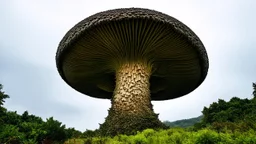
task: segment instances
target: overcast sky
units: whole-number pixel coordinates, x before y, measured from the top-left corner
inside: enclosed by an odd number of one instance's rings
[[[132,0],[126,1],[100,0],[44,0],[40,1],[28,0],[0,0],[0,83],[4,85],[4,91],[11,96],[4,105],[9,110],[16,111],[21,114],[26,110],[30,113],[41,117],[44,119],[52,116],[56,119],[64,123],[68,127],[74,127],[79,130],[83,131],[87,129],[95,129],[99,127],[98,123],[103,123],[110,105],[110,101],[106,100],[91,98],[76,91],[69,86],[62,80],[57,71],[55,60],[55,56],[58,45],[65,33],[78,22],[91,15],[101,11],[117,8],[137,7],[153,9],[167,14],[176,18],[181,21],[193,30],[199,37],[205,46],[209,57],[210,65],[208,75],[200,87],[191,93],[183,97],[167,101],[153,102],[155,112],[160,114],[159,116],[162,121],[167,120],[171,121],[199,116],[204,106],[208,106],[213,102],[219,99],[229,100],[231,97],[236,96],[242,98],[252,98],[252,82],[256,82],[256,15],[256,1],[252,0],[216,0],[212,1],[198,0],[182,0],[176,1],[168,0],[164,1],[158,0],[154,1]]]

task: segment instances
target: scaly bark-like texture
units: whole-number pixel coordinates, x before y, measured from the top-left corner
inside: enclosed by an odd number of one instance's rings
[[[151,103],[149,86],[150,86],[149,80],[151,72],[151,67],[146,64],[142,63],[128,63],[121,66],[116,72],[116,85],[113,98],[112,99],[112,106],[109,111],[109,114],[105,122],[100,127],[101,134],[104,135],[113,136],[119,134],[134,134],[138,131],[143,130],[147,128],[166,128],[158,119],[158,115],[153,112],[152,104]]]

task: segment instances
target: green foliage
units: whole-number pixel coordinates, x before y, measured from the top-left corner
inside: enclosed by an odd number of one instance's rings
[[[73,128],[67,128],[66,130],[65,128],[66,137],[69,138],[78,138],[82,136],[82,133],[79,131]]]
[[[204,116],[202,120],[202,122],[204,125],[211,124],[218,122],[222,123],[223,122],[231,122],[250,121],[256,121],[256,111],[255,106],[256,108],[256,104],[253,100],[245,99],[241,99],[237,97],[233,97],[229,102],[225,102],[224,100],[219,99],[219,101],[217,102],[212,103],[209,108],[204,107],[203,111],[202,112]]]
[[[3,86],[4,85],[0,84],[0,107],[2,107],[5,101],[5,99],[9,98],[9,95],[5,94],[5,92],[3,90]]]
[[[233,132],[237,131],[241,132],[245,132],[251,129],[256,130],[256,123],[251,121],[245,121],[241,122],[235,122],[237,123],[229,122],[215,122],[210,126],[209,127],[209,128],[214,130],[218,132],[224,132],[229,131]]]
[[[25,137],[25,135],[23,133],[19,132],[19,128],[16,126],[7,124],[7,125],[2,126],[0,130],[0,143],[18,143],[22,142],[22,141]]]
[[[6,124],[16,125],[16,126],[20,124],[22,121],[21,117],[18,113],[17,115],[17,111],[13,112],[11,111],[7,111],[5,115],[5,117],[3,117],[3,121],[4,120]]]
[[[28,140],[39,142],[39,141],[43,140],[47,132],[46,131],[41,128],[43,128],[43,124],[41,124],[33,122],[22,122],[19,126],[20,130],[19,131],[25,134],[25,138]]]
[[[74,137],[79,138],[82,133],[78,131],[73,128],[70,128],[66,129],[64,124],[63,126],[61,122],[55,120],[51,117],[45,121],[44,122],[41,118],[34,115],[30,114],[26,111],[21,115],[17,114],[17,112],[8,111],[3,107],[4,99],[9,98],[9,96],[5,94],[2,90],[3,87],[0,83],[0,143],[22,143],[29,144],[40,143],[44,140],[45,141],[58,142],[63,142],[69,138]]]
[[[99,136],[99,131],[98,130],[92,131],[94,130],[86,130],[86,131],[82,133],[81,137],[84,138],[89,138]]]
[[[66,140],[67,138],[67,136],[65,132],[65,125],[62,125],[62,123],[58,121],[53,119],[53,117],[50,117],[43,125],[43,130],[47,131],[46,132],[45,138],[53,141],[61,141],[59,142]]]
[[[5,101],[5,99],[9,98],[9,95],[5,94],[5,92],[3,90],[3,86],[4,85],[0,84],[0,129],[2,125],[3,127],[4,122],[3,117],[4,117],[7,110],[5,110],[7,109],[3,107],[3,105]]]
[[[114,137],[94,137],[83,139],[83,143],[81,138],[80,140],[79,138],[80,143],[77,141],[79,140],[73,141],[66,141],[66,144],[76,144],[81,143],[85,144],[213,144],[217,143],[224,144],[234,144],[249,143],[254,144],[256,141],[256,131],[251,129],[243,132],[235,131],[234,132],[228,131],[218,132],[205,127],[204,129],[197,131],[189,131],[185,129],[179,128],[169,128],[171,129],[164,130],[160,130],[156,131],[152,129],[147,129],[141,132],[139,132],[135,135],[118,135]]]
[[[33,115],[29,115],[28,112],[24,112],[21,116],[15,112],[9,112],[8,110],[2,118],[5,122],[1,127],[2,132],[1,130],[0,140],[1,138],[5,138],[0,143],[9,141],[13,141],[15,140],[20,142],[21,143],[41,143],[41,141],[46,140],[50,141],[63,142],[69,138],[74,137],[79,137],[82,133],[72,128],[66,129],[64,124],[63,126],[62,123],[58,121],[53,119],[53,117],[49,118],[45,122],[40,118]]]
[[[254,83],[252,84],[253,88],[253,93],[252,93],[254,97],[255,100],[256,98],[256,83]]]
[[[221,140],[218,133],[214,131],[207,130],[204,130],[200,131],[197,138],[196,139],[195,143],[198,144],[213,144],[221,142]]]
[[[5,143],[9,144],[14,143],[20,143],[24,138],[24,134],[20,132],[19,133],[19,128],[16,126],[20,122],[16,112],[7,112],[6,108],[3,107],[3,105],[6,99],[10,97],[2,90],[4,85],[0,84],[0,143]],[[12,125],[12,123],[15,124],[15,125]]]

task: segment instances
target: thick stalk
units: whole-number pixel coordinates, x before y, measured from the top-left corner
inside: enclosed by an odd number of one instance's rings
[[[148,128],[163,128],[162,123],[158,120],[158,116],[153,112],[150,96],[150,91],[149,89],[150,85],[149,80],[151,72],[151,68],[147,64],[141,63],[128,63],[121,66],[116,72],[116,85],[114,93],[112,100],[112,106],[106,119],[105,123],[101,125],[100,129],[102,130],[103,135],[114,135],[122,133],[123,134],[132,134],[135,132]]]
[[[151,68],[139,63],[135,64],[133,63],[130,63],[123,65],[117,70],[116,75],[116,85],[114,93],[114,96],[112,100],[112,106],[113,110],[117,113],[121,113],[125,115],[147,115],[151,113],[152,113],[152,107],[151,103],[149,86],[150,86],[149,80],[150,76]]]

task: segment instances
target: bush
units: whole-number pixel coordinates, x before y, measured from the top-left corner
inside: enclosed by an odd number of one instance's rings
[[[0,131],[0,143],[13,144],[17,143],[21,143],[25,138],[24,134],[19,132],[19,131],[18,127],[17,127],[13,125],[4,125]]]
[[[203,130],[199,131],[199,134],[197,138],[195,143],[198,144],[214,144],[220,142],[221,140],[217,132],[210,130],[204,129],[206,130]]]

